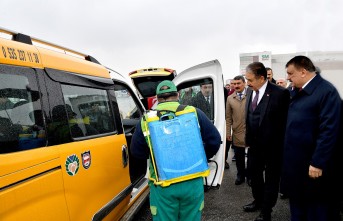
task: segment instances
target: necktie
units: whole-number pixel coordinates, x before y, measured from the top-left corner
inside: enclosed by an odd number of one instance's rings
[[[209,97],[206,97],[206,100],[209,104],[210,102]]]
[[[254,112],[255,108],[256,110],[257,104],[258,99],[259,91],[256,91],[256,94],[251,104],[252,109]]]
[[[238,93],[239,99],[240,100],[242,100],[242,93]]]

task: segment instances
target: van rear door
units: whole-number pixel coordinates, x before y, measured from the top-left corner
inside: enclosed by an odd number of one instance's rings
[[[221,134],[222,144],[217,154],[213,157],[209,163],[209,165],[211,172],[209,176],[205,179],[207,187],[218,186],[221,184],[224,172],[225,158],[226,134],[224,87],[222,69],[218,60],[208,61],[190,68],[183,71],[176,76],[173,81],[177,87],[180,94],[180,102],[184,104],[189,104],[197,107],[203,109],[201,105],[197,106],[197,102],[194,102],[197,93],[201,93],[201,85],[209,85],[208,83],[212,84],[212,92],[210,95],[210,109],[208,113],[208,116]],[[188,100],[183,103],[186,90],[190,90],[192,92],[193,102]],[[207,110],[203,110],[206,114]]]

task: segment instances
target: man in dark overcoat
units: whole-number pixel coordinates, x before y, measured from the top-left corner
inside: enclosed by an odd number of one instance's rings
[[[341,160],[342,156],[337,157],[338,149],[343,147],[337,145],[337,140],[339,135],[339,131],[341,110],[341,99],[335,87],[316,73],[316,69],[311,60],[305,56],[296,56],[289,61],[286,65],[287,73],[287,79],[291,81],[295,91],[292,97],[289,108],[285,139],[283,163],[283,169],[281,181],[281,192],[289,196],[291,216],[291,221],[305,220],[332,221],[340,220],[339,213],[339,196],[338,192],[343,186],[338,186],[339,172],[341,175],[342,170],[337,170],[342,163],[338,163],[337,160]]]

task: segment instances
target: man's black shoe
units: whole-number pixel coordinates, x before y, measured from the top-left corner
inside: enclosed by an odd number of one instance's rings
[[[288,198],[287,195],[286,195],[282,193],[280,193],[280,199],[287,199]]]
[[[270,213],[266,214],[268,213],[263,213],[261,212],[258,217],[256,217],[254,221],[271,221],[271,214]]]
[[[245,179],[243,178],[237,178],[235,181],[235,185],[239,185],[245,182]]]
[[[249,178],[247,178],[247,182],[248,186],[252,187],[251,186],[251,179]]]
[[[254,212],[260,209],[261,208],[260,204],[259,204],[254,200],[253,202],[244,206],[243,207],[244,211],[247,212]]]
[[[230,166],[226,161],[225,163],[225,169],[229,169],[230,167]]]

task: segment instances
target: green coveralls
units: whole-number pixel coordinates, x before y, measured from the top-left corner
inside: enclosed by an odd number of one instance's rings
[[[152,216],[154,221],[163,221],[168,220],[172,221],[179,220],[190,221],[201,220],[201,216],[202,210],[204,206],[204,196],[203,177],[192,179],[181,182],[172,184],[166,187],[162,187],[157,185],[154,185],[153,181],[149,181],[150,193],[150,208]],[[180,103],[176,102],[165,102],[159,104],[156,108],[157,110],[169,110],[175,112]],[[152,165],[150,160],[149,170],[151,178],[156,178],[155,172]],[[145,128],[142,126],[142,130],[144,133]],[[163,115],[163,111],[161,112]]]

